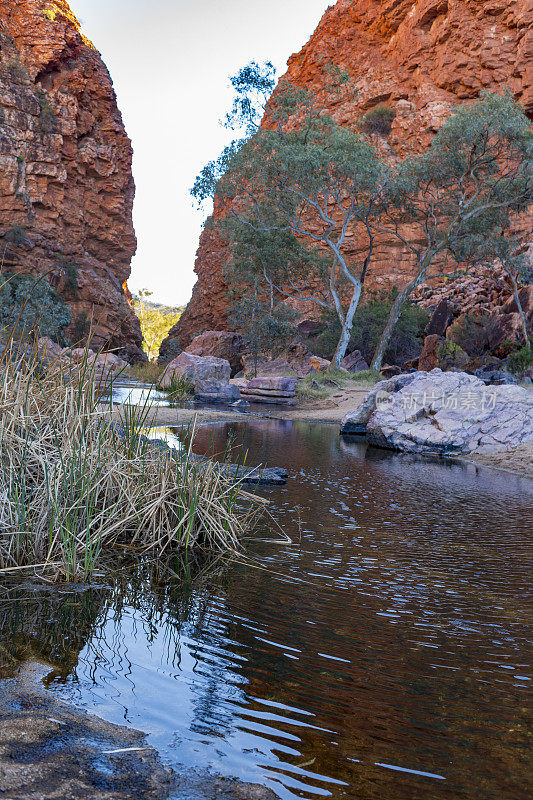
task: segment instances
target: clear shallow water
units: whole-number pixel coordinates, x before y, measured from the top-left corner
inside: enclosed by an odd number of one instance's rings
[[[336,426],[251,420],[245,425],[224,423],[198,429],[195,450],[223,452],[230,436],[236,455],[244,445],[249,463],[289,467],[289,485],[267,490],[275,520],[293,537],[293,545],[250,541],[248,565],[232,561],[191,567],[170,586],[142,576],[125,579],[113,588],[51,598],[22,588],[0,600],[0,621],[9,650],[19,658],[39,657],[50,662],[49,688],[115,723],[128,723],[150,733],[150,740],[170,763],[212,768],[215,772],[270,786],[280,798],[325,797],[371,800],[529,799],[527,730],[531,683],[528,589],[531,573],[531,531],[533,527],[533,483],[507,474],[374,451],[354,440],[339,440]]]

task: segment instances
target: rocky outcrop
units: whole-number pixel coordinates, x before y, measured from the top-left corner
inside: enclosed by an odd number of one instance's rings
[[[82,340],[92,320],[94,345],[117,349],[131,360],[142,360],[140,325],[132,309],[126,283],[136,243],[132,222],[134,187],[131,168],[132,150],[117,104],[111,78],[97,51],[81,32],[79,25],[65,0],[0,0],[0,256],[4,271],[46,275],[55,290],[71,307],[73,323],[67,332],[73,341]]]
[[[426,0],[338,0],[325,14],[309,43],[289,61],[287,76],[294,84],[320,92],[324,65],[331,61],[350,73],[357,92],[356,98],[327,109],[339,123],[354,128],[362,115],[383,102],[395,113],[390,136],[379,141],[381,148],[392,155],[423,150],[457,102],[477,97],[482,89],[500,90],[507,88],[533,114],[533,73],[530,68],[533,51],[533,5],[522,0]],[[228,250],[211,225],[207,226],[201,238],[195,268],[199,278],[191,301],[173,334],[180,336],[182,347],[205,329],[225,327],[227,322],[227,300],[222,268],[228,262]],[[378,241],[368,282],[369,288],[380,289],[405,283],[410,273],[412,262],[408,250],[384,241]],[[349,237],[349,257],[356,260],[360,254],[358,235]],[[527,219],[518,224],[527,227]]]
[[[442,372],[437,368],[429,373],[420,372],[385,381],[376,386],[360,409],[344,418],[342,433],[359,432],[365,425],[368,442],[372,445],[409,452],[448,454],[486,453],[503,451],[533,442],[533,393],[517,386],[508,385],[488,386],[479,378],[459,372]]]
[[[242,338],[239,334],[222,331],[207,331],[194,339],[186,349],[186,352],[204,357],[211,356],[215,358],[224,359],[230,363],[232,377],[242,370],[242,357],[246,350],[244,342]]]

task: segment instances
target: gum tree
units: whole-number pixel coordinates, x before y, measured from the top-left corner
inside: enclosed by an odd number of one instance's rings
[[[326,68],[320,96],[283,81],[272,97],[267,100],[274,79],[255,65],[250,65],[232,80],[237,96],[229,122],[245,130],[247,136],[233,142],[218,159],[207,165],[197,179],[192,193],[200,203],[211,196],[233,232],[228,238],[242,250],[248,246],[249,264],[261,278],[266,291],[275,292],[287,298],[304,298],[336,312],[341,324],[341,334],[332,362],[338,368],[345,354],[374,249],[376,216],[385,206],[384,186],[386,172],[371,143],[364,136],[339,126],[324,110],[350,93],[348,77],[335,68]],[[358,258],[350,254],[349,241],[356,231],[361,246]],[[282,245],[284,239],[290,243],[285,250]],[[261,126],[258,108],[263,110]]]
[[[414,290],[430,277],[436,264],[442,270],[447,261],[467,267],[482,261],[491,263],[499,258],[513,276],[516,297],[518,276],[523,269],[513,254],[515,248],[508,233],[513,213],[524,211],[532,201],[532,129],[522,108],[509,93],[502,96],[486,92],[478,102],[462,106],[448,118],[423,155],[407,158],[395,168],[389,180],[382,212],[374,229],[377,233],[399,239],[415,256],[415,273],[397,297],[375,353],[371,368],[381,369],[383,355],[405,302]],[[402,234],[402,225],[409,223],[409,236]]]

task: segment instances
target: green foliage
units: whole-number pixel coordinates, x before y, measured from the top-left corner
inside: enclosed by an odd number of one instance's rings
[[[75,295],[79,288],[79,284],[78,280],[79,276],[79,272],[78,268],[76,264],[71,262],[68,262],[61,264],[61,268],[66,278],[66,288]]]
[[[436,352],[437,357],[440,368],[445,370],[463,366],[467,363],[469,359],[467,354],[455,341],[446,340],[438,344]]]
[[[57,118],[45,92],[41,89],[36,90],[36,98],[40,108],[39,122],[39,126],[42,133],[47,134],[55,132],[57,128]]]
[[[391,132],[392,124],[396,115],[395,111],[384,104],[380,104],[367,112],[361,119],[360,126],[363,131],[368,134],[376,134],[387,137]]]
[[[370,363],[397,294],[397,290],[369,295],[369,299],[360,306],[355,317],[348,348],[349,353],[358,349],[368,363]],[[428,312],[419,306],[407,303],[403,308],[401,316],[385,353],[385,362],[395,364],[401,364],[419,355],[421,351],[425,328],[429,320]],[[316,338],[313,348],[318,355],[331,359],[339,336],[340,326],[335,317],[329,317],[326,330]]]
[[[32,275],[0,275],[0,327],[5,328],[14,326],[19,333],[27,336],[33,333],[39,336],[47,336],[61,344],[63,343],[63,330],[73,321],[70,309],[45,279],[37,280]]]
[[[462,315],[458,321],[454,325],[448,337],[457,344],[472,357],[478,357],[489,351],[490,347],[490,334],[493,323],[491,315],[487,312],[480,314],[475,314],[469,313]]]
[[[21,84],[25,84],[29,82],[30,78],[28,70],[20,60],[20,59],[14,57],[9,60],[6,65],[7,71],[11,79],[16,82]]]
[[[27,242],[27,238],[26,229],[24,226],[17,225],[11,227],[5,234],[3,239],[16,247],[23,245]]]
[[[90,331],[91,325],[90,321],[86,312],[82,311],[76,316],[72,330],[71,335],[72,342],[76,344],[80,344],[85,342]]]
[[[508,362],[510,371],[518,375],[533,366],[533,339],[530,339],[527,345],[525,345],[511,354]]]
[[[170,385],[166,387],[161,387],[156,383],[157,388],[167,393],[170,401],[177,402],[190,399],[195,393],[195,388],[194,384],[183,376],[173,374],[171,378]]]
[[[292,309],[281,303],[276,306],[271,305],[270,299],[261,297],[257,291],[250,291],[233,304],[230,314],[230,323],[235,330],[240,332],[248,346],[249,351],[255,360],[255,366],[260,355],[272,355],[280,352],[294,336],[296,331],[295,323],[296,315]]]
[[[143,348],[150,360],[156,358],[162,343],[170,330],[179,320],[181,316],[181,309],[174,309],[150,303],[149,299],[152,293],[145,289],[140,291],[138,296],[134,300],[134,308],[140,320],[143,337]]]

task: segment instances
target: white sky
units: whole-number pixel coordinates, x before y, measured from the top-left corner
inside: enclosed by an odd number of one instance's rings
[[[150,288],[159,302],[182,304],[189,299],[195,279],[192,267],[204,216],[193,207],[189,190],[203,165],[217,155],[228,140],[229,134],[219,124],[232,102],[227,77],[254,58],[260,62],[271,60],[282,74],[289,56],[300,49],[312,33],[330,2],[324,0],[156,0],[70,0],[71,7],[83,23],[84,32],[101,52],[113,78],[125,124],[134,148],[134,173],[137,189],[134,217],[139,246],[130,283],[131,289]]]

